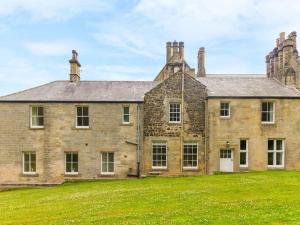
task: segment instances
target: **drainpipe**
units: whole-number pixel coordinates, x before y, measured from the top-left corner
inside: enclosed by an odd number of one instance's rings
[[[207,126],[209,126],[208,119],[209,118],[208,113],[208,100],[206,97],[205,104],[205,126],[204,133],[205,131],[204,137],[205,151],[204,155],[205,163],[205,173],[207,176],[208,172],[208,139],[209,139],[208,135],[209,131],[209,127]]]
[[[140,105],[138,102],[137,107],[137,176],[139,179],[140,175]]]
[[[184,62],[183,60],[182,73],[182,79],[181,96],[181,118],[182,116],[181,123],[181,127],[180,142],[180,146],[181,144],[180,149],[181,149],[180,160],[181,175],[183,175],[183,165],[182,161],[183,151],[183,140],[184,124],[184,72],[185,70],[184,65],[185,67]]]

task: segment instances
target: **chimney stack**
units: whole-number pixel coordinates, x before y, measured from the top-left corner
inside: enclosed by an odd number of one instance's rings
[[[173,55],[177,54],[179,52],[179,48],[178,43],[179,42],[175,41],[173,43]]]
[[[205,77],[206,72],[205,71],[205,51],[204,47],[201,47],[198,52],[198,67],[197,76],[200,77]]]
[[[81,65],[78,60],[78,52],[77,54],[76,50],[72,50],[72,57],[69,61],[70,65],[70,82],[76,82],[76,83],[80,81],[80,69]]]
[[[180,58],[184,59],[184,42],[179,42],[179,52]]]
[[[171,58],[173,53],[172,48],[172,43],[171,42],[167,42],[166,45],[166,63],[168,63]]]

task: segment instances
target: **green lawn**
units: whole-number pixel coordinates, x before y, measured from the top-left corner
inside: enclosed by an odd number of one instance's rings
[[[115,224],[214,224],[300,224],[300,172],[290,171],[273,171],[271,172],[257,172],[195,177],[165,178],[148,178],[136,180],[125,180],[69,183],[56,187],[36,189],[26,189],[0,192],[0,225],[11,224],[17,225],[28,224]]]

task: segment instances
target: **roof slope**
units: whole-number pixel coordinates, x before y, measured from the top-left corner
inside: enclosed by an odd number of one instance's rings
[[[208,88],[208,97],[244,97],[248,98],[253,97],[263,97],[286,98],[300,98],[300,91],[295,88],[287,86],[271,78],[268,78],[264,76],[260,76],[228,75],[223,75],[209,76],[196,79]]]
[[[0,101],[40,102],[46,102],[44,101],[55,102],[136,102],[143,101],[144,94],[156,86],[160,82],[148,81],[81,81],[77,84],[72,82],[66,81],[55,81],[43,85],[22,91],[12,94],[0,97]]]

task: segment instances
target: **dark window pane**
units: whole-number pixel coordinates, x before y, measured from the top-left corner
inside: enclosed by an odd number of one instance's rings
[[[268,165],[273,165],[273,153],[269,152],[268,155]]]
[[[66,155],[66,162],[71,162],[71,155],[72,154],[68,153]]]
[[[264,112],[262,112],[262,121],[264,122],[268,122],[268,113]]]
[[[83,117],[82,120],[83,118],[83,123],[82,121],[83,126],[89,126],[89,117]]]
[[[114,172],[114,163],[109,163],[108,166],[108,171],[110,172]]]
[[[281,152],[277,152],[276,155],[276,165],[283,165],[282,160],[282,153]]]
[[[123,114],[129,114],[129,107],[124,107],[123,110]]]
[[[39,116],[43,116],[44,112],[43,107],[38,107],[38,114]]]
[[[263,102],[262,105],[262,111],[267,111],[268,109],[268,104],[265,102]]]
[[[268,150],[274,150],[274,140],[268,140]]]
[[[77,116],[82,116],[82,107],[77,107]]]
[[[247,140],[240,140],[240,150],[246,150],[247,148]]]
[[[129,122],[129,115],[124,115],[123,118],[124,123],[125,122]]]
[[[71,163],[66,163],[66,172],[71,172]]]
[[[29,166],[29,162],[24,162],[24,172],[30,172]]]
[[[38,120],[38,124],[39,126],[43,126],[44,124],[44,118],[43,117],[39,117]]]
[[[71,172],[78,172],[78,163],[73,163],[73,171]]]
[[[78,163],[78,154],[77,153],[73,153],[73,162]]]
[[[88,111],[88,107],[83,107],[83,116],[88,116],[89,115]]]
[[[240,155],[240,165],[246,165],[246,153],[245,152],[241,152]]]
[[[77,126],[83,126],[83,118],[81,117],[77,117]]]
[[[32,116],[37,116],[38,114],[37,107],[32,107]]]
[[[36,164],[35,160],[31,162],[31,171],[29,172],[36,172]]]
[[[277,141],[276,146],[276,150],[283,150],[283,141],[281,140],[277,140],[276,143]]]
[[[114,162],[114,153],[109,153],[109,162]]]

